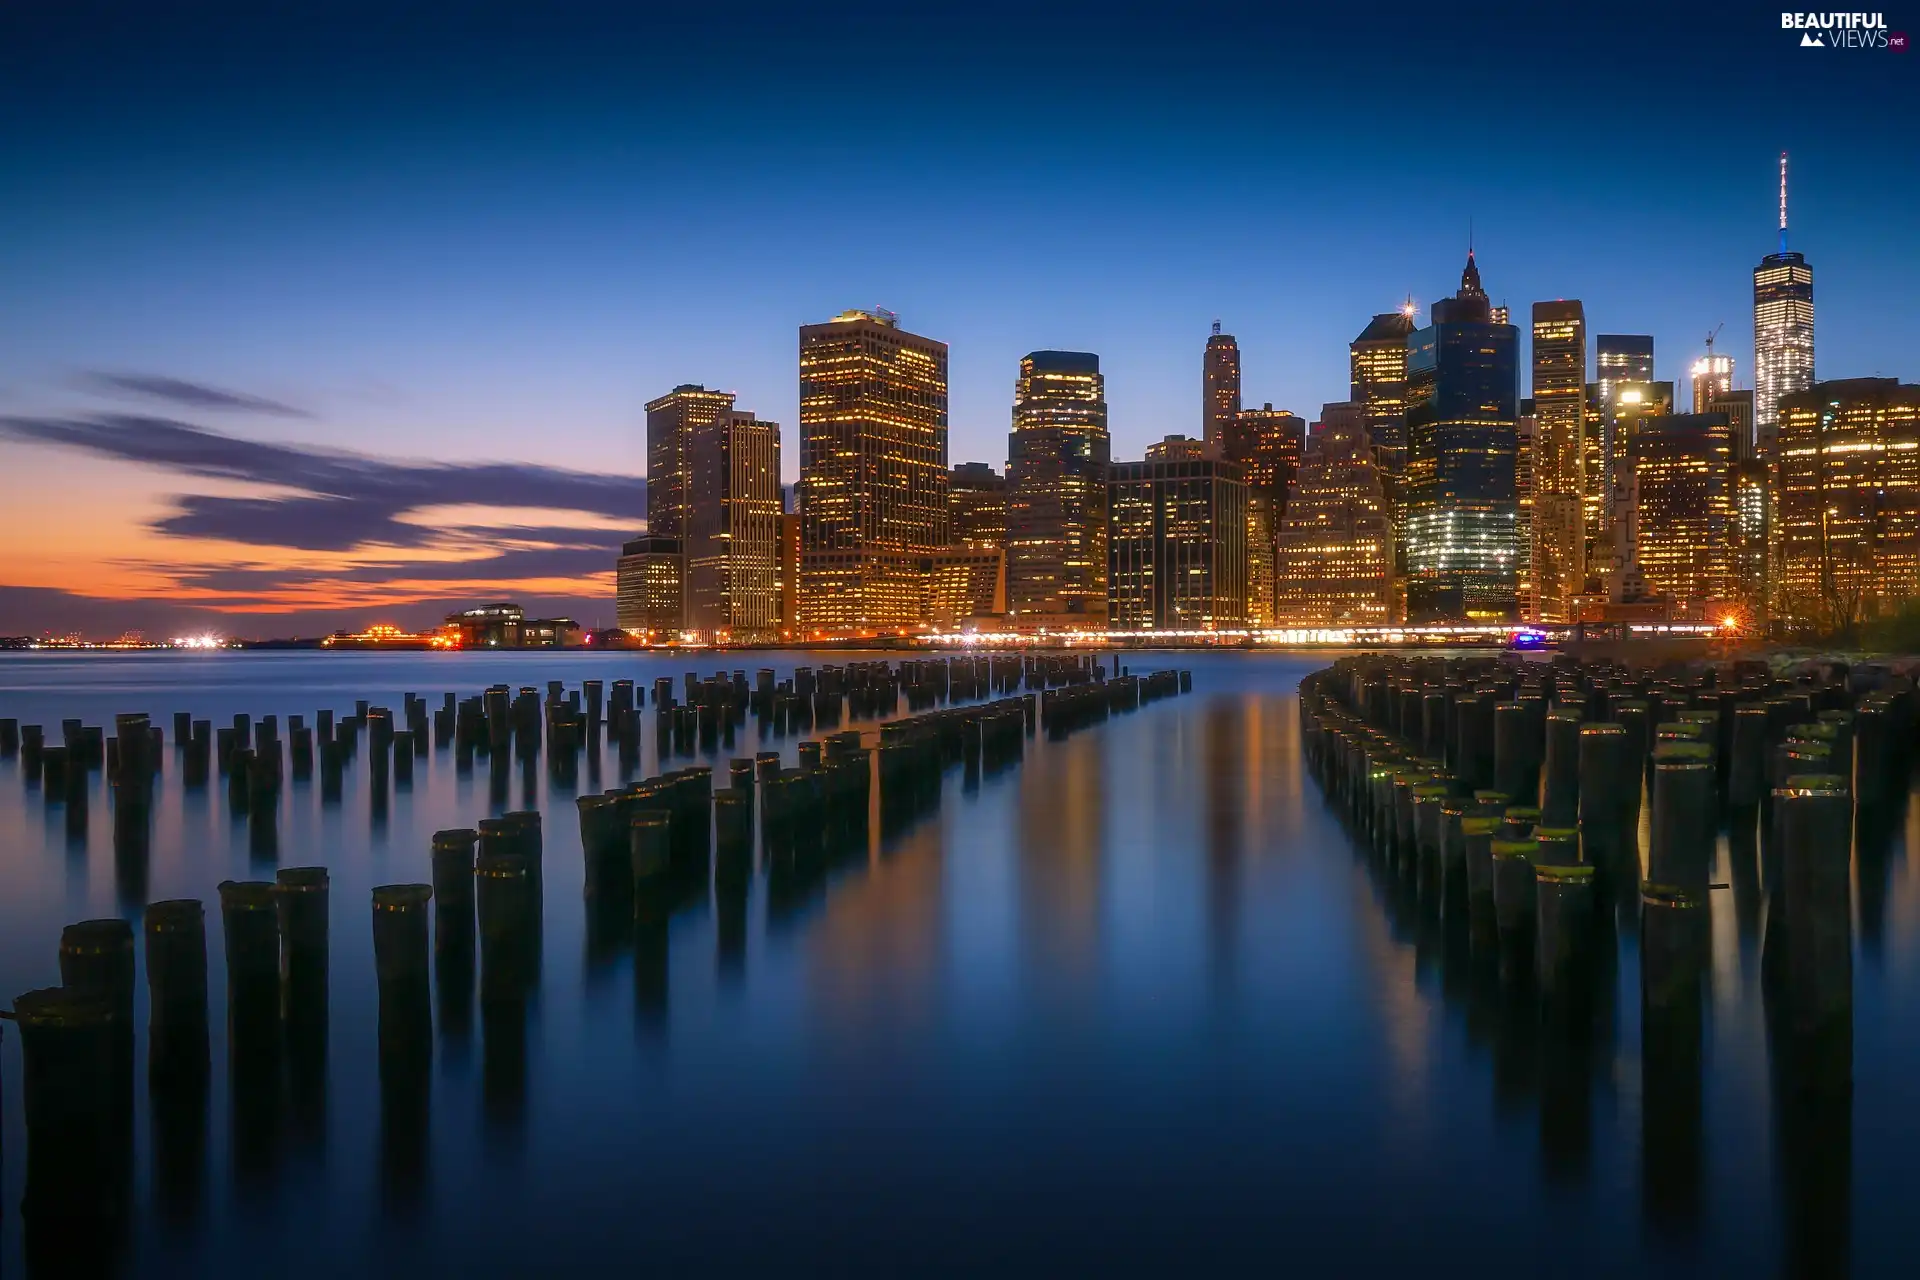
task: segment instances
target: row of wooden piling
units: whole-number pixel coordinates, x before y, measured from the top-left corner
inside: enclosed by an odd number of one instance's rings
[[[769,856],[802,865],[839,840],[866,836],[877,777],[882,825],[908,821],[938,802],[943,772],[957,762],[970,776],[1017,763],[1036,730],[1057,736],[1192,685],[1188,672],[1105,678],[1103,672],[1034,693],[927,711],[881,724],[876,747],[852,729],[800,743],[798,767],[785,768],[777,751],[731,759],[721,788],[707,765],[692,765],[577,801],[589,901],[631,903],[636,930],[659,949],[675,886],[715,884],[722,893],[742,894],[754,871],[755,819]],[[134,1063],[135,934],[128,921],[81,921],[62,932],[59,986],[20,995],[10,1016],[20,1028],[25,1066],[29,1234],[40,1243],[111,1239],[125,1223],[130,1175]],[[510,1037],[539,967],[543,842],[541,814],[520,810],[433,835],[430,883],[382,885],[371,892],[383,1096],[424,1097],[432,1020],[429,978],[468,970],[478,949],[482,1016]],[[298,1057],[325,1045],[331,881],[325,867],[286,867],[271,881],[224,881],[217,889],[226,963],[228,1045],[235,1081],[276,1068],[282,1049]],[[464,704],[449,695],[429,719],[425,703],[409,695],[399,718],[361,701],[351,716],[317,716],[323,777],[343,768],[364,735],[370,757],[400,781],[429,742],[509,750],[516,738],[539,731],[558,749],[575,719],[598,722],[604,690],[593,681],[571,694],[551,686],[541,702],[498,685]],[[157,1105],[202,1094],[211,1069],[205,906],[192,899],[148,903],[143,926],[149,1009],[147,1076]],[[237,803],[270,813],[285,755],[312,763],[312,730],[292,716],[283,741],[276,718],[238,716],[230,727],[176,717],[176,736],[189,771],[224,771]],[[1008,686],[1087,669],[982,660],[955,683],[952,664],[903,665],[899,677],[865,663],[829,677],[842,696],[897,680],[906,688]],[[117,797],[148,798],[161,763],[160,734],[140,717],[120,717],[100,766],[112,768]],[[24,754],[31,737],[39,779],[66,783],[67,755],[1,721],[0,745]],[[618,680],[604,709],[632,724],[644,692]],[[754,705],[711,682],[689,683],[688,694],[727,711]],[[80,770],[93,753],[84,726],[67,734]],[[656,707],[677,708],[672,689],[655,688]],[[795,677],[813,699],[820,685]]]
[[[1464,912],[1473,933],[1534,970],[1545,993],[1582,981],[1593,967],[1591,923],[1602,903],[1637,912],[1648,941],[1648,983],[1663,991],[1676,980],[1658,965],[1682,954],[1672,938],[1702,938],[1718,830],[1764,837],[1771,899],[1767,967],[1799,1033],[1819,1036],[1851,1022],[1850,856],[1855,825],[1884,824],[1904,791],[1914,694],[1909,682],[1778,681],[1755,669],[1696,672],[1665,680],[1612,667],[1457,659],[1408,661],[1368,657],[1344,660],[1302,682],[1301,716],[1308,760],[1320,782],[1394,870],[1412,880],[1436,912]],[[1643,873],[1637,832],[1643,778],[1649,776],[1649,839]],[[1695,955],[1684,968],[1696,978],[1705,962]]]

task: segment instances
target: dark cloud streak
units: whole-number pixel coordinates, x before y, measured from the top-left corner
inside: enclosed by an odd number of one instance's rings
[[[639,526],[646,510],[643,478],[587,473],[523,463],[427,463],[239,439],[169,418],[108,413],[88,417],[0,416],[0,439],[70,449],[177,474],[285,488],[296,492],[284,497],[240,497],[198,494],[179,495],[176,512],[156,522],[156,531],[171,537],[214,539],[255,546],[341,552],[369,546],[422,547],[443,540],[442,531],[400,519],[409,513],[439,506],[519,507],[582,512]],[[501,528],[489,532],[502,537],[526,537]]]
[[[187,408],[206,411],[252,413],[287,418],[310,419],[315,415],[306,410],[283,402],[162,375],[90,371],[78,376],[78,384],[91,391],[144,397]]]

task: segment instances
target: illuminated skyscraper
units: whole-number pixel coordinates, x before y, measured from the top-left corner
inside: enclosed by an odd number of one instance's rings
[[[1533,621],[1539,618],[1533,575],[1534,545],[1537,529],[1533,518],[1534,508],[1533,472],[1538,423],[1532,398],[1523,398],[1519,403],[1515,427],[1515,474],[1516,524],[1521,534],[1517,553],[1515,611],[1518,618]]]
[[[678,634],[682,627],[683,601],[682,547],[678,540],[650,534],[623,544],[616,571],[616,625],[633,639],[644,642],[662,641]]]
[[[730,409],[690,431],[685,553],[686,628],[710,639],[757,642],[775,639],[779,628],[778,568],[779,528],[783,505],[780,477],[780,429],[777,423],[760,421],[750,413]]]
[[[1517,333],[1511,324],[1495,324],[1474,257],[1470,251],[1458,295],[1433,304],[1431,325],[1408,336],[1408,462],[1404,488],[1407,512],[1407,611],[1409,621],[1452,620],[1503,621],[1512,617],[1515,603],[1517,544],[1515,480],[1515,422],[1517,415]]]
[[[1774,617],[1824,631],[1840,630],[1911,601],[1920,591],[1920,387],[1888,378],[1862,378],[1819,383],[1781,398],[1778,423],[1777,504],[1773,534],[1779,545],[1775,560],[1780,572],[1772,600]]]
[[[1736,479],[1731,428],[1723,414],[1652,415],[1640,421],[1631,445],[1637,494],[1637,562],[1652,590],[1671,598],[1677,617],[1702,620],[1739,601],[1733,568],[1737,538]]]
[[[1614,384],[1621,382],[1651,383],[1654,372],[1654,353],[1653,338],[1648,335],[1601,334],[1596,336],[1596,360],[1595,375],[1599,400],[1603,404],[1610,402]]]
[[[647,503],[648,533],[683,540],[688,532],[690,453],[693,431],[713,423],[733,406],[734,393],[709,390],[698,384],[683,384],[647,404]]]
[[[1234,336],[1222,334],[1219,322],[1215,321],[1206,345],[1203,369],[1203,439],[1217,449],[1224,427],[1241,408],[1241,383],[1240,354]]]
[[[1259,409],[1242,409],[1227,426],[1221,440],[1224,460],[1240,465],[1246,473],[1248,486],[1248,624],[1257,627],[1271,625],[1275,615],[1275,539],[1283,521],[1288,494],[1297,477],[1306,425],[1304,420],[1285,410],[1275,410],[1270,402]]]
[[[1246,486],[1242,470],[1233,464],[1212,460],[1121,463],[1111,467],[1109,554],[1110,627],[1119,630],[1197,631],[1242,628],[1246,622]]]
[[[1583,308],[1579,301],[1535,302],[1532,311],[1532,375],[1535,418],[1534,451],[1530,473],[1532,498],[1530,576],[1533,586],[1535,612],[1539,621],[1558,623],[1575,621],[1574,598],[1585,585],[1585,365],[1586,333]]]
[[[953,466],[949,480],[949,498],[951,513],[951,536],[954,543],[982,547],[1000,547],[1006,543],[1008,523],[1008,481],[987,463],[969,462]]]
[[[1243,409],[1226,425],[1219,456],[1244,467],[1249,487],[1270,492],[1282,501],[1297,476],[1307,424],[1305,420],[1287,410],[1275,410],[1270,402],[1259,409]]]
[[[1023,357],[1015,389],[1007,482],[1007,610],[1015,626],[1101,629],[1105,625],[1108,596],[1107,510],[1110,449],[1104,387],[1097,354],[1038,350]]]
[[[1755,426],[1762,437],[1773,434],[1781,397],[1801,391],[1813,384],[1815,376],[1813,274],[1803,255],[1787,250],[1787,157],[1783,151],[1779,164],[1779,252],[1765,256],[1754,270],[1755,393]]]
[[[1715,400],[1732,392],[1733,358],[1723,353],[1713,353],[1710,348],[1708,354],[1694,363],[1691,369],[1692,395],[1692,412],[1696,414],[1709,412],[1709,405]]]
[[[1598,476],[1588,476],[1589,510],[1595,513],[1589,522],[1588,580],[1615,578],[1633,564],[1634,471],[1631,448],[1639,424],[1648,417],[1672,414],[1674,407],[1672,382],[1649,383],[1620,380],[1614,383],[1606,397],[1602,398],[1597,384],[1589,384],[1587,426],[1590,442],[1597,440],[1600,448],[1589,451],[1589,457],[1598,455]]]
[[[799,330],[801,462],[799,490],[802,542],[800,611],[804,631],[847,635],[918,625],[926,602],[925,555],[948,547],[948,350],[946,344],[901,330],[892,312],[856,310]]]
[[[1735,465],[1735,525],[1733,561],[1736,593],[1747,624],[1755,628],[1766,623],[1772,615],[1771,588],[1773,577],[1769,538],[1774,512],[1772,469],[1768,463],[1751,457]],[[1730,423],[1737,440],[1739,427]]]
[[[1413,306],[1410,302],[1402,310],[1375,315],[1360,335],[1350,343],[1350,402],[1360,405],[1366,416],[1365,424],[1378,460],[1390,477],[1404,472],[1406,457],[1407,370],[1408,337],[1415,329]]]
[[[1282,626],[1346,627],[1379,625],[1389,621],[1393,556],[1386,497],[1367,430],[1365,406],[1350,403],[1325,405],[1318,427],[1307,437],[1301,467],[1278,534],[1276,552],[1276,623]]]
[[[1609,507],[1617,500],[1615,477],[1626,471],[1624,447],[1617,459],[1612,452],[1611,424],[1616,411],[1615,388],[1623,384],[1651,385],[1654,372],[1654,343],[1650,335],[1599,334],[1595,340],[1595,381],[1586,385],[1586,435],[1584,453],[1586,484],[1584,503],[1589,579],[1606,571],[1608,549],[1602,545],[1610,525]],[[1638,400],[1628,411],[1634,418],[1652,410]]]

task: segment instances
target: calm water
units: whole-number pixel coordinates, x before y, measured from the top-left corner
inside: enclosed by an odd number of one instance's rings
[[[1262,1262],[1346,1275],[1552,1266],[1554,1274],[1909,1274],[1920,1231],[1908,1200],[1920,1129],[1920,905],[1902,839],[1862,886],[1852,1097],[1813,1116],[1776,1098],[1759,983],[1759,914],[1750,892],[1715,894],[1713,989],[1698,1080],[1642,1079],[1636,943],[1626,931],[1599,1029],[1582,1042],[1546,1031],[1376,876],[1301,767],[1294,688],[1318,655],[1131,655],[1132,668],[1190,667],[1196,692],[1028,750],[1024,763],[971,786],[952,771],[939,810],[847,861],[798,902],[753,882],[743,948],[724,944],[717,904],[693,900],[673,915],[664,996],[622,954],[589,953],[574,794],[514,768],[508,805],[490,802],[487,768],[458,777],[450,752],[435,753],[376,823],[361,759],[337,807],[297,784],[281,797],[280,865],[327,864],[333,876],[331,1029],[323,1074],[288,1086],[269,1134],[236,1141],[219,1024],[223,973],[217,907],[208,917],[217,1043],[203,1158],[159,1179],[141,1073],[134,1212],[122,1254],[128,1273],[499,1274],[613,1265],[672,1276],[778,1266],[797,1274],[1220,1272]],[[546,813],[544,942],[519,1071],[487,1052],[478,1019],[438,1018],[424,1162],[381,1120],[368,890],[381,883],[427,880],[430,832],[531,803]],[[176,708],[223,724],[234,712],[300,714],[508,683],[656,677],[724,664],[605,655],[169,655],[71,658],[0,656],[0,714],[50,724],[144,710],[169,731]],[[96,776],[84,839],[0,760],[0,999],[55,982],[61,925],[173,896],[213,900],[220,879],[267,878],[220,788],[184,794],[169,742],[146,885],[115,871],[109,811]],[[0,1271],[21,1275],[24,1147],[18,1034],[8,1034],[0,1066],[5,1096]],[[579,775],[582,790],[621,781],[611,752]],[[752,668],[842,659],[788,654],[723,665]],[[643,770],[655,771],[649,705]]]

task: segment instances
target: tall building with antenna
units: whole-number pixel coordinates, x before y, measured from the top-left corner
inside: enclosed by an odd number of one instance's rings
[[[1779,251],[1764,257],[1754,271],[1755,395],[1754,415],[1756,435],[1766,442],[1776,434],[1780,398],[1811,387],[1815,375],[1813,282],[1812,269],[1802,254],[1788,251],[1787,154],[1782,152],[1779,159]]]
[[[1215,320],[1205,350],[1203,376],[1203,438],[1215,457],[1219,457],[1224,431],[1241,409],[1241,380],[1240,353],[1234,336],[1221,333],[1220,321]]]
[[[1511,619],[1515,608],[1518,543],[1515,464],[1517,404],[1517,330],[1509,323],[1497,323],[1471,250],[1456,295],[1433,304],[1431,324],[1408,335],[1408,461],[1403,489],[1406,503],[1406,609],[1409,622],[1446,621],[1503,622]]]

